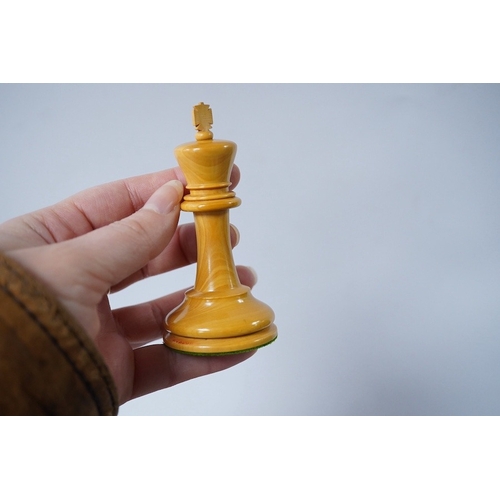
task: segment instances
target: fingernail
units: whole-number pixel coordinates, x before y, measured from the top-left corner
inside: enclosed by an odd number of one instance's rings
[[[234,234],[235,241],[233,241],[233,237],[231,237],[232,244],[233,246],[237,246],[240,240],[240,233],[238,229],[232,224],[230,224],[231,229],[233,234]]]
[[[171,180],[155,191],[148,201],[146,203],[143,208],[146,209],[152,210],[160,214],[166,215],[172,211],[174,207],[178,205],[182,199],[184,192],[184,186],[179,180]]]

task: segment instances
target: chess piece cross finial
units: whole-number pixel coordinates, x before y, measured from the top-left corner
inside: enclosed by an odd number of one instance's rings
[[[212,139],[213,135],[210,130],[212,126],[213,122],[213,118],[212,111],[209,105],[200,102],[199,104],[193,107],[193,124],[198,132],[197,131],[196,138],[198,140],[203,140]]]

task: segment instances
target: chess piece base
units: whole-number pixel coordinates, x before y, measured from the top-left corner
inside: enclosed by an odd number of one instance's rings
[[[277,337],[277,328],[273,323],[262,330],[242,336],[230,338],[209,338],[211,339],[182,337],[171,333],[165,336],[164,342],[166,346],[176,351],[192,355],[212,356],[213,355],[226,355],[239,353],[253,350],[267,345],[274,341]]]
[[[253,297],[249,287],[240,284],[231,289],[209,292],[200,292],[193,289],[187,291],[183,302],[166,317],[165,324],[166,333],[164,337],[164,342],[167,347],[190,354],[207,355],[228,354],[256,349],[272,342],[277,336],[277,329],[273,322],[274,314],[271,308]]]

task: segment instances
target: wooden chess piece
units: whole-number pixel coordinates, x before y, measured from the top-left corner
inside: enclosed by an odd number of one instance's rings
[[[230,244],[229,221],[229,209],[240,205],[241,201],[230,188],[229,178],[236,152],[236,144],[230,141],[214,140],[210,130],[212,123],[212,111],[208,105],[201,103],[193,108],[193,122],[197,130],[195,142],[184,144],[175,149],[175,155],[186,178],[189,194],[185,196],[181,206],[182,210],[193,212],[197,239],[197,272],[194,288],[187,291],[183,302],[166,317],[164,343],[172,349],[193,355],[222,355],[251,350],[267,345],[277,338],[277,329],[273,322],[274,314],[271,308],[253,297],[249,287],[240,284],[234,263]]]

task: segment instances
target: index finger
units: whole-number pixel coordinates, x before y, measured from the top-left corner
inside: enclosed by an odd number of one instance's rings
[[[142,175],[116,181],[85,190],[50,207],[33,213],[32,215],[42,222],[55,242],[64,241],[87,233],[95,229],[125,218],[139,210],[154,192],[161,186],[171,180],[179,180],[186,186],[186,181],[181,169],[178,167],[149,174]],[[230,178],[232,189],[238,184],[240,177],[240,172],[237,166],[233,165]]]

